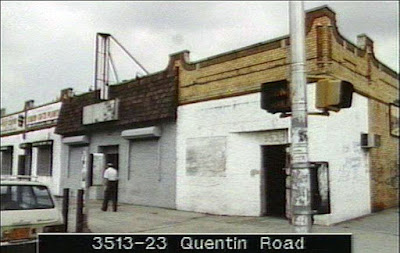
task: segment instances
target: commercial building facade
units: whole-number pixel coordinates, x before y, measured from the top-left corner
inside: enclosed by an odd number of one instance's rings
[[[290,41],[288,36],[260,43],[191,63],[188,50],[172,54],[167,68],[163,71],[108,87],[110,100],[99,100],[99,90],[76,96],[66,96],[62,102],[56,128],[47,128],[43,134],[51,137],[58,161],[53,158],[53,166],[59,166],[57,189],[69,188],[74,191],[90,184],[90,198],[102,199],[102,175],[107,162],[112,162],[119,170],[120,179],[118,192],[120,202],[216,214],[254,216],[269,215],[290,217],[290,152],[290,115],[272,114],[261,109],[261,85],[270,82],[288,80],[290,76]],[[318,174],[321,189],[318,193],[324,201],[324,214],[315,215],[315,223],[328,225],[357,217],[398,204],[399,159],[397,155],[399,138],[398,123],[398,103],[399,87],[397,74],[375,58],[372,40],[365,35],[359,35],[356,46],[338,32],[335,13],[327,6],[306,12],[306,25],[308,124],[309,153],[311,162],[316,162],[324,173]],[[317,81],[326,78],[348,81],[355,87],[351,107],[327,114],[315,107]],[[11,162],[9,153],[22,143],[21,135],[13,134],[2,137],[2,163],[19,165],[15,159]],[[36,140],[29,139],[28,144],[47,140],[38,131]],[[36,155],[38,162],[44,156]],[[29,131],[23,137],[31,136]],[[14,167],[13,174],[19,173]],[[39,166],[36,171],[44,170]]]
[[[66,170],[63,187],[72,189],[72,194],[78,189],[84,187],[87,171],[90,175],[90,198],[103,199],[103,185],[102,175],[107,163],[111,162],[118,168],[120,177],[118,194],[119,202],[171,208],[175,208],[176,162],[175,156],[177,92],[177,77],[174,69],[167,68],[167,70],[108,87],[110,100],[99,100],[99,91],[72,97],[63,104],[56,132],[63,136],[62,140],[64,149],[62,165]]]
[[[62,195],[61,183],[63,171],[61,165],[61,155],[62,151],[61,136],[54,133],[62,103],[63,97],[68,96],[73,91],[70,89],[66,89],[61,92],[61,98],[54,102],[38,106],[34,106],[34,101],[31,100],[26,102],[23,111],[1,116],[1,175],[14,175],[37,176],[38,180],[47,184],[55,195]]]
[[[268,113],[260,108],[260,84],[290,79],[290,39],[286,36],[190,63],[188,50],[174,54],[175,66],[179,68],[179,102],[177,128],[177,209],[227,215],[271,215],[290,216],[290,206],[288,202],[290,190],[290,178],[287,171],[289,156],[287,148],[290,143],[290,118]],[[397,74],[375,58],[372,40],[365,35],[358,35],[357,47],[338,33],[335,14],[328,6],[306,12],[307,88],[309,116],[308,130],[310,161],[323,163],[327,167],[326,186],[323,193],[328,199],[328,212],[315,216],[316,223],[328,225],[364,215],[373,211],[398,205],[398,135],[392,130],[398,128],[398,114],[388,112],[398,110],[399,83]],[[354,85],[352,107],[325,115],[315,107],[315,82],[327,78],[345,80]],[[366,138],[375,144],[365,144]]]

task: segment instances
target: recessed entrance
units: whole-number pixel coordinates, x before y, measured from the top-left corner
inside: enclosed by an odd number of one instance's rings
[[[18,158],[18,175],[26,175],[26,156],[24,155],[19,155]]]
[[[286,149],[287,145],[270,145],[268,146],[262,146],[262,163],[263,171],[262,196],[262,214],[268,216],[272,216],[285,217],[286,195],[286,174],[284,169],[286,162]]]
[[[114,167],[118,169],[119,167],[119,153],[118,155],[119,146],[117,145],[111,145],[109,146],[100,146],[99,149],[100,153],[102,153],[105,155],[106,165],[107,163],[111,163],[115,166]]]
[[[106,169],[108,163],[112,163],[115,169],[119,170],[119,146],[117,145],[111,145],[109,146],[99,146],[99,151],[105,155]],[[118,190],[117,191],[116,197],[118,201]],[[118,183],[117,184],[117,190],[118,188],[119,190]]]

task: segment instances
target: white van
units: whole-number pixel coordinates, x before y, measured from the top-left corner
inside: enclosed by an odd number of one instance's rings
[[[36,181],[32,181],[32,177],[14,176],[1,177],[1,249],[15,248],[24,247],[27,245],[36,248],[36,245],[38,233],[49,232],[64,232],[64,227],[63,219],[60,210],[56,207],[56,203],[54,198],[45,184]]]

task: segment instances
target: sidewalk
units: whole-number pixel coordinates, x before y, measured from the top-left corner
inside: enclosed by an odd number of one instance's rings
[[[101,205],[101,201],[91,201],[89,207],[89,227],[92,232],[97,233],[199,233],[291,233],[291,227],[286,219],[267,217],[218,216],[160,208],[120,204],[117,212],[104,212],[100,210]],[[399,245],[399,231],[398,226],[399,222],[398,218],[399,208],[393,208],[364,217],[342,223],[332,226],[313,226],[313,233],[353,233],[353,252],[358,253],[397,253]],[[76,214],[73,205],[69,213],[74,216]],[[69,228],[74,222],[71,218]]]

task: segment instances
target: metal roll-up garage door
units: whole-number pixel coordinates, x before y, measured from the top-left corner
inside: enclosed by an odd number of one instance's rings
[[[156,205],[160,197],[158,193],[160,190],[160,181],[159,183],[160,174],[159,161],[158,140],[142,140],[140,141],[130,141],[129,160],[129,172],[126,195],[120,197],[126,200],[126,202],[131,203],[151,205]]]
[[[135,174],[142,177],[154,177],[157,171],[158,163],[158,140],[147,140],[145,141],[135,141],[131,142],[130,149],[130,168],[131,176]]]

